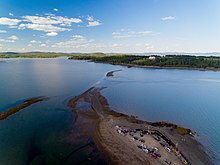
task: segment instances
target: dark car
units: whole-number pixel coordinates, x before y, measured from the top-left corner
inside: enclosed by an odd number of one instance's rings
[[[138,145],[138,148],[140,149],[144,148],[142,146]]]
[[[158,141],[160,141],[160,137],[158,136],[154,136],[154,139]]]
[[[142,138],[144,134],[141,132],[140,131],[140,135]]]
[[[161,155],[157,152],[153,153],[158,157],[161,157]]]

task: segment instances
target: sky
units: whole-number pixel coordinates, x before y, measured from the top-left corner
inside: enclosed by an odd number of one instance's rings
[[[26,52],[33,51],[56,52],[93,52],[116,53],[137,53],[160,52],[182,52],[195,53],[220,52],[220,0],[61,0],[0,0],[0,52]]]

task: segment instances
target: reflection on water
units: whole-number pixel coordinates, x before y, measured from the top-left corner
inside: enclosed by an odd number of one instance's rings
[[[82,61],[66,60],[66,58],[61,58],[57,59],[10,59],[4,60],[5,62],[0,63],[0,74],[1,78],[0,85],[0,111],[4,111],[6,109],[20,104],[23,100],[34,97],[43,96],[50,97],[50,100],[46,102],[40,102],[26,108],[18,113],[11,116],[5,120],[0,120],[0,165],[18,165],[33,164],[37,165],[50,164],[76,164],[83,160],[88,160],[89,147],[78,150],[69,156],[68,155],[81,146],[81,143],[75,139],[67,140],[66,137],[72,129],[72,122],[75,115],[65,106],[68,98],[78,95],[89,88],[93,84],[102,78],[108,70],[112,70],[116,68],[115,66],[99,64],[89,63]]]

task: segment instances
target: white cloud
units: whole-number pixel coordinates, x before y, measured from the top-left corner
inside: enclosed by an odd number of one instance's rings
[[[58,21],[60,25],[65,26],[71,26],[72,23],[80,23],[83,21],[81,19],[77,18],[70,18],[59,16],[55,16],[50,18],[54,19]]]
[[[94,20],[94,17],[92,16],[87,16],[86,19],[88,22],[87,27],[98,26],[102,25],[102,23],[98,20]]]
[[[14,43],[16,41],[14,40],[10,40],[4,39],[0,39],[0,42],[10,43]]]
[[[102,23],[98,21],[91,21],[93,22],[88,22],[88,23],[87,27],[100,26]]]
[[[34,44],[38,43],[39,45],[41,42],[42,41],[31,40],[30,43]]]
[[[139,37],[143,37],[148,35],[152,35],[155,34],[151,31],[137,31],[139,32],[133,31],[129,31],[123,30],[122,32],[122,30],[118,32],[113,32],[112,35],[113,38],[124,38]]]
[[[103,52],[110,53],[108,52],[127,53],[141,53],[148,52],[154,50],[154,46],[149,44],[141,44],[143,43],[137,44],[130,44],[112,43],[113,44],[98,43],[92,40],[87,39],[84,37],[77,37],[77,35],[73,41],[73,38],[67,41],[57,43],[51,46],[54,51],[58,50],[64,52]],[[82,38],[80,39],[75,39],[77,38]]]
[[[164,21],[175,20],[176,18],[172,16],[168,16],[166,17],[165,17],[160,18]]]
[[[12,43],[16,42],[19,38],[17,36],[13,35],[9,37],[6,38],[8,39],[0,39],[0,42],[11,43]]]
[[[87,16],[86,20],[90,21],[94,21],[94,20],[93,16]]]
[[[13,35],[9,37],[8,38],[8,39],[13,40],[18,40],[19,38],[17,36]]]
[[[47,33],[52,32],[58,32],[65,31],[69,31],[72,29],[63,28],[51,25],[34,24],[20,24],[19,26],[19,30],[20,29],[22,30],[27,28],[30,29],[40,31],[49,32]]]
[[[73,36],[69,39],[69,40],[56,43],[57,44],[52,45],[52,47],[59,48],[75,48],[84,47],[88,46],[89,43],[93,42],[93,40],[89,40],[85,37],[80,35],[75,35]]]
[[[30,43],[37,43],[37,41],[35,40],[31,40]]]
[[[6,33],[8,32],[4,30],[0,30],[0,33]]]
[[[16,26],[19,22],[20,24],[21,20],[15,19],[5,18],[7,17],[1,17],[0,20],[0,25],[5,25],[12,26]]]
[[[34,24],[49,25],[53,25],[58,24],[62,26],[71,26],[72,23],[81,23],[82,21],[81,19],[77,18],[71,18],[59,16],[52,15],[48,15],[44,17],[42,16],[23,16],[24,20],[22,21],[29,22],[30,22]]]
[[[13,13],[9,13],[9,16],[14,16]]]
[[[11,26],[8,27],[10,28],[17,28],[17,26],[15,25]]]
[[[38,45],[41,47],[46,47],[47,45],[43,43],[43,44]]]
[[[56,32],[49,32],[51,33],[47,33],[46,36],[48,36],[53,37],[58,35],[58,33]]]
[[[57,24],[61,23],[54,19],[49,18],[51,17],[49,16],[45,17],[39,16],[22,16],[24,17],[21,17],[25,19],[22,21],[29,22],[30,22],[34,24],[44,24],[42,25],[51,24]]]
[[[59,10],[56,8],[52,9],[57,12]]]

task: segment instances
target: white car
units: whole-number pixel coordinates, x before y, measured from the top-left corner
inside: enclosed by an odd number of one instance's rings
[[[166,150],[169,152],[171,152],[171,149],[169,147],[165,147],[165,151]]]
[[[159,149],[157,147],[153,147],[151,148],[157,152]]]

